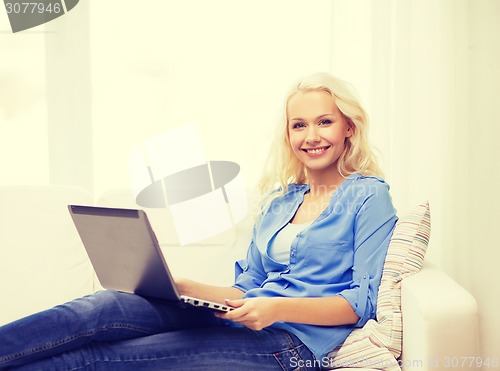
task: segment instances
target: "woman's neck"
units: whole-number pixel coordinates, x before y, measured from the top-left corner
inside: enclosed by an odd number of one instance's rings
[[[310,188],[309,194],[314,197],[320,197],[329,195],[333,194],[340,185],[346,179],[337,171],[332,171],[327,173],[323,171],[322,172],[308,171],[307,177]]]

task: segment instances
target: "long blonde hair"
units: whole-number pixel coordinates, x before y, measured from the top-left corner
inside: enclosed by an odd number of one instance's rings
[[[364,175],[374,175],[382,177],[383,173],[377,164],[373,151],[368,141],[368,119],[365,111],[359,102],[349,84],[326,73],[318,73],[305,77],[294,84],[286,97],[281,120],[277,127],[277,131],[268,156],[268,160],[262,177],[258,185],[258,190],[262,198],[267,198],[267,204],[276,197],[285,193],[291,183],[307,183],[307,173],[305,168],[292,151],[289,140],[288,127],[287,108],[290,98],[299,92],[320,91],[329,93],[334,99],[337,106],[346,119],[352,130],[352,135],[346,139],[344,151],[339,158],[337,165],[339,173],[345,177],[353,173],[358,173]],[[272,192],[272,198],[268,197]]]

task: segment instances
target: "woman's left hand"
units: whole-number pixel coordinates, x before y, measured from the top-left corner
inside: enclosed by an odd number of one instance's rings
[[[226,300],[226,304],[236,309],[229,312],[223,313],[216,313],[216,317],[227,319],[241,324],[253,330],[260,330],[271,325],[277,321],[276,314],[277,310],[276,309],[277,298],[259,297],[260,298],[255,298],[232,300]]]

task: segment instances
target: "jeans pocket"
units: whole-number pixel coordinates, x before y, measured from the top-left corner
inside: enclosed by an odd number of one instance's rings
[[[301,344],[291,349],[282,351],[280,352],[274,353],[274,357],[284,371],[303,371],[320,370],[320,365],[319,363],[312,353],[304,344]]]

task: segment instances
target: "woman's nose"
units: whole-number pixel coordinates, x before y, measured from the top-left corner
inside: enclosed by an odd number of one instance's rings
[[[307,132],[306,142],[309,143],[316,143],[320,141],[319,133],[317,127],[314,126],[314,125],[310,125]]]

